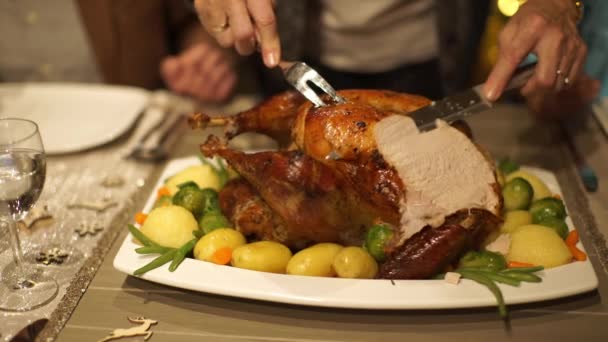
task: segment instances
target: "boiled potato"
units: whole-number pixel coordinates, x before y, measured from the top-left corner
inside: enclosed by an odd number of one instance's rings
[[[525,225],[514,230],[511,234],[511,242],[509,252],[507,255],[507,261],[513,261],[529,263],[535,265],[541,265],[547,268],[554,267],[565,264],[571,261],[572,256],[566,244],[554,229],[538,225]]]
[[[502,226],[500,228],[500,233],[510,233],[520,226],[527,225],[531,224],[532,222],[531,214],[525,210],[515,210],[506,212]]]
[[[333,261],[332,266],[338,276],[342,278],[349,278],[370,279],[375,277],[378,271],[378,266],[374,258],[366,251],[362,248],[352,246],[343,248],[335,257]]]
[[[335,276],[335,272],[332,266],[333,260],[343,247],[337,244],[331,243],[320,243],[300,251],[293,256],[289,261],[287,265],[287,274],[295,275],[316,276],[331,277]]]
[[[533,192],[533,196],[532,200],[535,201],[543,198],[552,196],[552,194],[548,188],[543,181],[536,176],[528,172],[521,170],[509,174],[506,178],[507,183],[513,179],[520,177],[526,180],[532,186]]]
[[[212,257],[217,250],[227,247],[233,250],[240,246],[245,245],[246,241],[245,237],[239,232],[233,229],[227,228],[219,228],[203,236],[197,243],[194,248],[193,254],[196,259],[206,261],[212,261]]]
[[[166,185],[172,197],[179,190],[178,185],[191,181],[195,182],[201,189],[207,188],[211,188],[217,191],[220,189],[220,180],[214,169],[209,165],[198,165],[194,166],[191,166],[185,169],[168,179]]]
[[[292,256],[291,251],[284,245],[277,242],[269,241],[260,241],[238,247],[233,251],[231,264],[235,267],[259,271],[275,273],[285,273],[288,262]]]
[[[162,246],[174,248],[178,248],[194,238],[192,231],[199,229],[198,224],[192,213],[182,207],[178,206],[170,205],[171,206],[159,207],[151,211],[141,228],[141,232],[153,241]]]

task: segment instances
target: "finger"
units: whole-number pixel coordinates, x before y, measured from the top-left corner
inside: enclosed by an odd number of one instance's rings
[[[199,65],[204,59],[206,55],[206,50],[204,46],[198,45],[187,50],[179,56],[175,58],[175,63],[180,67],[180,72],[179,77],[176,77],[172,84],[175,90],[182,93],[187,92],[190,85],[195,76],[196,71],[199,67]]]
[[[557,71],[564,52],[565,44],[565,35],[561,30],[555,29],[551,29],[540,39],[535,50],[538,57],[538,64],[533,77],[535,78],[535,83],[538,87],[546,89],[556,88],[556,81],[558,76]],[[565,75],[560,75],[561,77],[565,77]],[[562,70],[562,74],[566,71]]]
[[[180,63],[178,61],[176,57],[166,57],[161,63],[161,74],[163,78],[167,84],[172,85],[176,82],[180,75],[182,71],[180,67]]]
[[[574,71],[575,64],[579,54],[577,50],[578,43],[575,38],[569,38],[564,51],[563,56],[558,68],[559,75],[558,75],[556,83],[557,87],[557,91],[567,88],[571,87],[576,81],[576,77],[579,73]]]
[[[196,78],[198,77],[197,73],[193,72],[192,68],[186,69],[184,67],[184,71],[176,81],[173,86],[173,90],[179,93],[186,94],[191,90]]]
[[[253,19],[256,30],[258,34],[262,50],[262,54],[265,65],[270,68],[275,67],[278,63],[280,59],[280,42],[277,30],[276,19],[273,8],[273,4],[268,1],[252,0],[248,0],[247,5]]]
[[[216,33],[215,32],[215,36],[216,40],[221,47],[226,48],[230,48],[234,46],[235,44],[234,37],[233,33],[231,29],[228,29],[222,32]]]
[[[223,60],[224,56],[220,51],[216,50],[212,51],[211,50],[201,62],[199,66],[199,68],[200,72],[204,74],[208,74],[212,72],[214,68],[221,64]]]
[[[224,83],[236,77],[235,76],[231,68],[225,67],[220,68],[215,68],[210,74],[206,74],[205,77],[198,77],[198,78],[193,86],[193,95],[205,100],[218,101],[225,99],[226,94],[223,90],[225,87]]]
[[[217,29],[226,25],[228,17],[224,5],[224,1],[210,0],[196,0],[194,3],[197,13],[201,22],[207,31],[212,34],[216,33]]]
[[[538,38],[537,34],[533,32],[526,32],[520,24],[515,23],[509,27],[505,27],[499,38],[499,57],[488,78],[484,85],[484,92],[487,99],[491,101],[497,100],[504,90],[513,73],[519,64],[523,59],[531,50],[535,44]]]
[[[204,77],[200,74],[193,83],[190,95],[197,97],[203,100],[212,100],[212,95],[213,89],[212,85],[208,82],[207,77]]]
[[[587,54],[587,46],[583,42],[579,40],[575,47],[575,53],[576,57],[575,57],[571,68],[568,76],[571,82],[576,82],[583,73],[583,69]]]
[[[248,55],[254,52],[255,48],[254,42],[254,30],[246,4],[243,0],[232,0],[229,4],[230,25],[235,43],[235,46],[238,53],[242,55]]]
[[[208,83],[212,85],[215,85],[219,83],[222,77],[226,76],[228,74],[233,71],[231,66],[227,63],[223,63],[215,67],[212,72],[209,73],[207,79]]]

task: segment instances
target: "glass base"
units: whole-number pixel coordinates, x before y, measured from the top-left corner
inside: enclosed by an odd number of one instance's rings
[[[42,306],[53,300],[57,295],[59,287],[56,281],[52,278],[43,274],[42,270],[36,267],[31,266],[26,268],[25,273],[27,275],[24,279],[15,272],[15,267],[11,265],[4,270],[2,280],[0,283],[0,310],[7,311],[20,312],[32,310]]]

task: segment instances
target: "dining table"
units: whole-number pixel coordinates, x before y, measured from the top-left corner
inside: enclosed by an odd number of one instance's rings
[[[174,159],[199,155],[199,146],[210,134],[222,135],[222,127],[194,130],[183,120],[174,127],[166,159],[150,161],[124,158],[145,131],[143,119],[122,136],[102,146],[73,153],[47,156],[47,182],[38,205],[48,204],[54,214],[53,222],[31,230],[23,229],[25,251],[35,249],[37,244],[27,245],[28,237],[39,235],[54,241],[69,241],[71,262],[55,265],[60,292],[56,299],[45,307],[22,313],[0,312],[0,341],[101,341],[116,330],[135,327],[127,318],[144,317],[158,322],[149,327],[150,336],[124,337],[121,341],[187,341],[441,341],[608,341],[608,184],[608,139],[593,116],[591,110],[571,116],[567,121],[567,130],[579,152],[596,173],[600,184],[596,191],[587,192],[577,174],[575,160],[562,132],[555,123],[537,120],[523,103],[512,102],[501,104],[486,112],[467,118],[475,142],[486,149],[496,158],[508,157],[524,165],[539,167],[554,172],[560,185],[566,205],[598,279],[597,289],[567,297],[508,306],[509,320],[500,319],[495,306],[452,309],[421,308],[417,309],[353,309],[308,305],[297,305],[199,292],[155,283],[119,271],[113,267],[114,258],[128,233],[127,226],[142,209],[167,163]],[[183,113],[196,110],[218,116],[230,115],[249,108],[260,100],[254,95],[243,94],[222,105],[195,104],[182,97],[175,97],[184,107]],[[261,135],[248,132],[234,139],[231,146],[244,150],[276,149],[274,141]],[[102,210],[66,210],[65,205],[88,201],[99,197],[112,205]],[[72,232],[82,222],[100,227],[98,231],[83,237]],[[11,252],[5,250],[0,261],[7,262]]]

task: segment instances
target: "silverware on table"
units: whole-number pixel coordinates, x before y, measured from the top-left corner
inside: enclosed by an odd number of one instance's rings
[[[473,114],[485,111],[493,107],[493,103],[487,100],[482,93],[482,84],[456,94],[444,98],[438,101],[434,101],[428,106],[419,109],[408,114],[415,122],[418,127],[421,131],[432,129],[435,125],[436,120],[440,119],[449,123],[458,120],[462,119]],[[533,74],[536,63],[532,63],[517,70],[505,88],[505,93],[520,89],[528,80]]]
[[[123,158],[143,161],[156,162],[166,159],[168,153],[166,143],[171,134],[179,124],[183,121],[184,117],[180,108],[176,105],[170,103],[169,95],[161,92],[151,95],[150,103],[143,118],[145,120],[147,115],[152,115],[156,116],[154,123],[148,128],[128,154]]]
[[[315,70],[302,61],[291,62],[283,61],[279,63],[279,67],[282,71],[288,83],[289,83],[304,96],[316,106],[325,106],[326,104],[317,93],[317,92],[311,85],[315,86],[323,93],[327,94],[336,103],[341,103],[345,102],[344,98],[337,94],[334,88]]]

